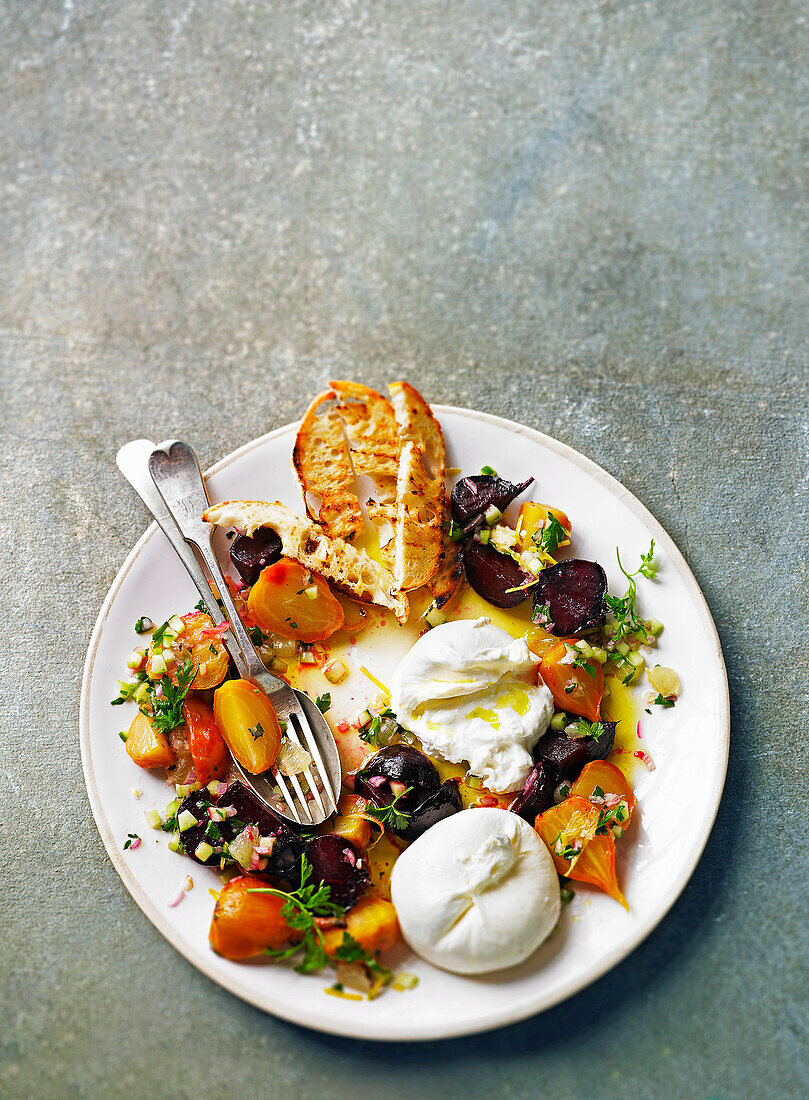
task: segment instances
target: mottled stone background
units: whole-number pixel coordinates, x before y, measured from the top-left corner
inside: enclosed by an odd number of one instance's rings
[[[441,1],[1,0],[0,5],[0,351],[4,397],[3,686],[0,1091],[5,1098],[255,1096],[284,1098],[559,1097],[791,1097],[806,1096],[807,527],[807,5],[786,0],[465,0]],[[535,1020],[476,1039],[401,1049],[327,1038],[260,1014],[207,981],[164,942],[133,904],[105,857],[84,793],[76,729],[81,661],[103,595],[147,519],[113,467],[116,447],[135,435],[191,437],[206,464],[269,428],[297,417],[317,385],[336,374],[380,385],[404,372],[431,398],[515,417],[578,448],[619,478],[659,517],[685,552],[712,609],[725,648],[733,703],[733,743],[727,791],[706,854],[678,904],[646,943],[596,986]]]

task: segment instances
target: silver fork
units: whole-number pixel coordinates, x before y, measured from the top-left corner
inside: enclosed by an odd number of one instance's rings
[[[310,754],[320,781],[320,787],[310,765],[303,773],[313,799],[307,799],[298,777],[269,772],[254,777],[234,761],[245,783],[273,810],[298,824],[317,825],[336,810],[341,778],[339,757],[333,735],[320,710],[304,692],[296,692],[283,681],[268,672],[245,631],[212,548],[210,527],[201,518],[209,502],[194,450],[180,441],[166,442],[158,448],[143,439],[126,445],[118,454],[118,466],[136,490],[176,550],[214,618],[221,614],[215,596],[221,598],[231,629],[223,638],[241,676],[256,683],[269,697],[279,719],[286,724],[286,737]],[[196,546],[213,581],[206,577],[191,546]]]

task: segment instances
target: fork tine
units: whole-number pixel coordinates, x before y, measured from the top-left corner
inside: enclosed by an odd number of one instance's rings
[[[314,799],[317,803],[325,819],[328,815],[322,800],[319,790],[317,786],[317,782],[312,772],[311,768],[307,768],[303,774],[308,784]]]
[[[296,745],[303,750],[299,737],[299,728],[300,726],[301,736],[303,736],[304,723],[300,720],[300,716],[296,714],[290,714],[291,721],[287,728],[287,737]],[[303,773],[315,800],[316,800],[324,819],[329,815],[324,805],[314,777],[312,773],[311,767],[307,767]],[[314,755],[310,752],[310,756]]]
[[[300,800],[300,803],[303,811],[309,824],[313,824],[312,818],[307,804],[307,800],[297,775],[292,775],[288,777]]]
[[[329,816],[326,812],[326,806],[321,802],[320,793],[317,788],[317,781],[311,772],[311,768],[307,768],[303,774],[306,781],[309,785],[309,789],[313,798],[320,808],[320,812],[325,818]]]
[[[283,777],[280,772],[274,772],[273,777],[282,794],[288,810],[293,818],[300,824],[302,824],[299,813],[290,794]]]
[[[307,723],[299,722],[301,735],[305,742],[305,748],[313,758],[318,770],[323,787],[335,811],[338,811],[337,801],[331,788],[331,784],[318,747],[316,738],[310,731]],[[325,807],[321,806],[325,815]]]

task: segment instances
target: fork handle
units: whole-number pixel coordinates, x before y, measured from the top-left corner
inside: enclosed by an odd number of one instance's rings
[[[168,512],[176,524],[183,538],[198,549],[218,591],[242,658],[238,663],[240,674],[253,678],[270,676],[247,633],[232,599],[223,573],[213,550],[211,539],[211,527],[203,521],[202,515],[210,503],[196,456],[192,448],[181,441],[174,441],[167,450],[155,449],[149,457],[148,469]],[[272,677],[280,690],[287,685],[276,677]]]
[[[174,549],[195,585],[212,619],[216,621],[220,618],[221,612],[210,583],[199,563],[192,547],[184,538],[178,526],[168,510],[149,472],[148,463],[151,453],[157,449],[151,440],[139,439],[124,445],[117,454],[116,461],[120,471],[135,490]],[[223,640],[241,676],[247,675],[247,667],[234,636],[226,634]],[[159,445],[161,450],[169,448],[173,441],[168,441]]]

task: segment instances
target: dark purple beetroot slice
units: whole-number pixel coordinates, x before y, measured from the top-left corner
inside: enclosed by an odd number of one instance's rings
[[[525,600],[529,591],[522,587],[530,578],[513,559],[497,552],[491,545],[472,541],[466,549],[464,558],[467,578],[472,588],[488,602],[500,608],[508,608],[516,606]]]
[[[238,534],[233,538],[230,548],[230,558],[245,583],[250,586],[255,584],[263,568],[275,562],[281,557],[282,549],[281,539],[274,530],[267,528],[259,528],[252,537]]]
[[[380,749],[355,777],[355,792],[378,806],[389,805],[404,787],[412,789],[399,799],[396,806],[407,812],[411,812],[440,787],[440,779],[437,769],[426,756],[414,748],[404,744],[393,744]],[[401,784],[400,789],[391,788],[391,782]]]
[[[518,485],[493,475],[475,475],[463,478],[454,486],[451,495],[451,513],[454,520],[460,527],[465,527],[477,517],[482,516],[491,505],[495,506],[502,512],[512,501],[532,484],[533,477]]]
[[[209,806],[213,804],[213,800],[205,787],[189,794],[181,803],[176,816],[189,811],[199,823],[180,833],[180,844],[184,853],[199,863],[206,864],[218,864],[220,857],[219,853],[213,853],[205,860],[200,859],[195,855],[196,847],[206,840],[206,833],[210,820],[207,810]],[[213,841],[208,841],[213,847]]]
[[[616,723],[612,722],[602,722],[605,732],[597,739],[592,737],[570,738],[563,732],[550,731],[541,738],[534,750],[534,757],[543,763],[551,772],[555,771],[560,779],[575,779],[588,762],[598,759],[606,759],[612,750],[614,743]]]
[[[296,888],[300,880],[300,861],[305,843],[282,819],[266,806],[241,783],[233,781],[221,795],[211,796],[206,788],[192,792],[181,803],[178,814],[187,809],[200,823],[180,834],[181,845],[184,852],[197,862],[208,864],[217,864],[222,853],[216,851],[205,860],[200,860],[195,854],[197,846],[204,841],[214,846],[234,839],[246,825],[255,825],[262,837],[275,837],[273,850],[269,857],[265,873]],[[212,823],[207,809],[210,805],[235,808],[236,815]]]
[[[605,594],[607,585],[606,573],[598,563],[581,559],[569,559],[542,571],[534,591],[534,614],[538,621],[542,608],[547,606],[550,611],[550,624],[544,624],[551,633],[560,636],[578,634],[603,624],[606,614]]]
[[[236,810],[236,816],[220,823],[224,836],[231,840],[248,824],[255,825],[262,837],[276,837],[275,842],[264,873],[289,883],[295,888],[299,885],[301,856],[304,850],[304,842],[288,823],[262,802],[242,783],[234,780],[216,800],[219,806],[233,806]]]
[[[330,900],[347,909],[356,903],[370,885],[370,878],[367,857],[348,840],[335,834],[326,834],[312,838],[308,843],[305,853],[312,867],[311,883],[316,884],[322,882],[331,889]]]
[[[400,836],[411,841],[416,839],[438,822],[462,810],[463,806],[457,780],[451,779],[444,782],[438,790],[431,795],[412,812],[406,828],[397,832]]]
[[[533,825],[537,815],[542,813],[552,804],[554,787],[553,778],[555,774],[550,765],[540,760],[534,766],[527,777],[523,789],[516,797],[509,807],[511,811],[517,814]]]

